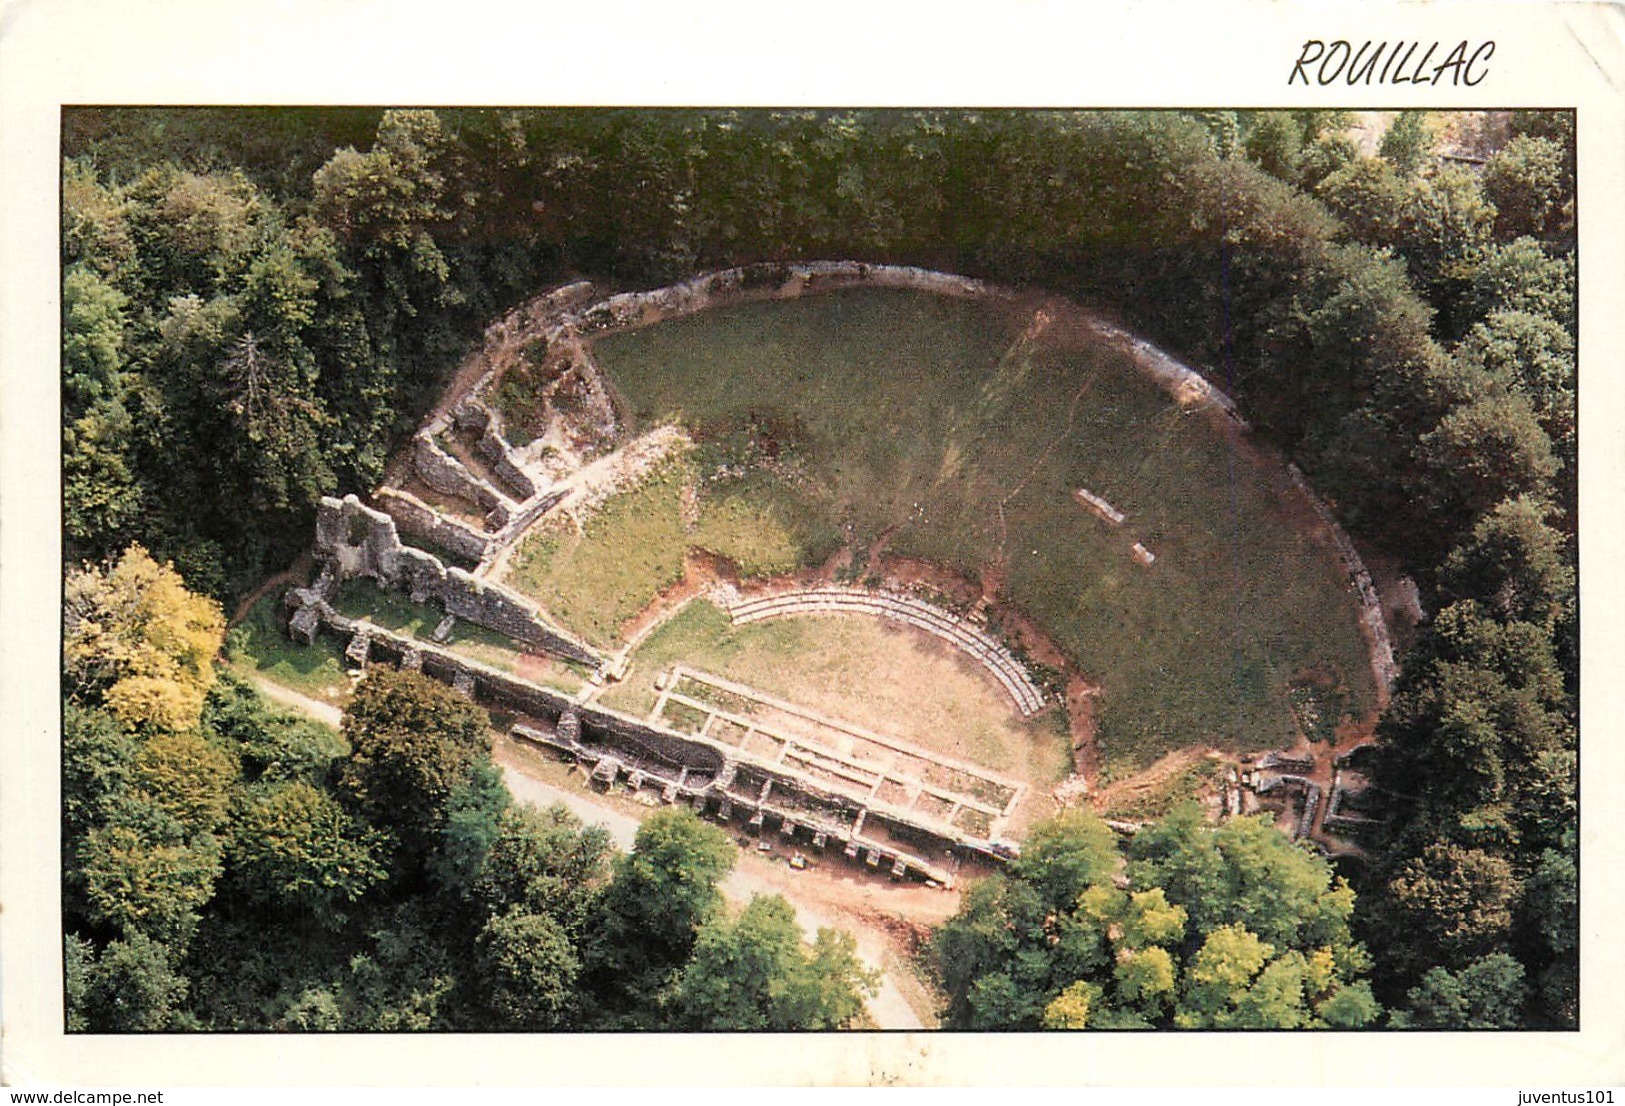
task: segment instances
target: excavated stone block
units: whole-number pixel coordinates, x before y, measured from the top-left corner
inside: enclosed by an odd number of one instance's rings
[[[321,622],[321,607],[316,603],[309,603],[300,606],[289,619],[289,631],[291,636],[307,645],[314,644]]]

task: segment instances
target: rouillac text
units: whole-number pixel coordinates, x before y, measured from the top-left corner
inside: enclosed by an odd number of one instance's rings
[[[1465,39],[1454,46],[1436,63],[1433,58],[1445,49],[1445,44],[1399,40],[1392,43],[1367,41],[1356,47],[1346,40],[1323,41],[1307,39],[1290,73],[1288,83],[1330,85],[1342,79],[1347,85],[1390,85],[1442,84],[1477,86],[1484,78],[1496,44],[1492,39],[1474,45]]]

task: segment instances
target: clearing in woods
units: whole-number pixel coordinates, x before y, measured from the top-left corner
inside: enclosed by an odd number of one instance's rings
[[[1297,738],[1292,696],[1309,681],[1332,690],[1351,721],[1370,717],[1377,697],[1353,597],[1330,549],[1302,523],[1303,511],[1280,464],[1246,446],[1223,420],[1179,404],[1128,357],[1067,316],[918,292],[873,288],[833,291],[792,300],[733,304],[592,340],[589,347],[634,431],[676,423],[693,442],[640,484],[612,496],[577,526],[543,525],[516,551],[505,582],[536,597],[562,622],[603,646],[619,645],[639,612],[682,577],[685,550],[702,549],[733,562],[747,579],[815,568],[849,549],[848,579],[876,583],[885,574],[878,553],[934,564],[994,593],[995,603],[1027,616],[1098,689],[1096,743],[1106,781],[1141,769],[1172,750],[1201,744],[1231,751],[1292,744]],[[751,665],[761,686],[839,716],[855,685],[865,690],[844,716],[874,729],[919,716],[948,684],[903,675],[893,682],[813,674],[844,648],[802,641],[818,619],[794,618],[725,635],[697,612],[643,643],[630,684],[605,702],[637,698],[658,654],[752,682]],[[1061,743],[981,722],[948,740],[981,749],[979,763],[1048,756],[1033,750]],[[1096,492],[1127,517],[1116,525],[1080,504],[1078,489]],[[699,653],[679,657],[672,640],[692,636]],[[699,655],[732,649],[734,668]],[[1135,559],[1135,543],[1155,554],[1154,564]],[[873,637],[858,654],[877,656]],[[960,725],[949,710],[944,732]]]

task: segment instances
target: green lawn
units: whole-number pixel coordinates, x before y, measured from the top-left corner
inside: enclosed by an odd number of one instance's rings
[[[838,538],[796,488],[755,474],[748,479],[720,484],[702,479],[702,466],[712,451],[702,448],[696,455],[671,458],[635,487],[611,496],[586,519],[579,533],[566,522],[556,522],[525,537],[501,582],[537,600],[553,617],[601,648],[612,648],[620,642],[623,624],[682,576],[684,552],[699,548],[729,559],[747,575],[775,575],[827,558],[838,546]],[[695,503],[687,518],[683,506],[685,492]]]
[[[730,307],[595,341],[594,354],[642,428],[673,419],[691,430],[697,449],[650,482],[613,499],[586,524],[586,535],[553,533],[521,551],[515,578],[563,621],[600,645],[614,641],[619,626],[680,573],[682,549],[702,545],[763,573],[825,557],[845,535],[857,546],[888,530],[892,551],[940,562],[975,579],[989,563],[1004,563],[1006,598],[1038,621],[1103,690],[1098,735],[1109,775],[1142,766],[1171,749],[1198,743],[1254,748],[1289,740],[1294,732],[1287,691],[1309,670],[1330,679],[1352,712],[1368,709],[1375,693],[1351,597],[1330,553],[1294,529],[1280,506],[1285,474],[1249,461],[1204,417],[1188,414],[1116,353],[1018,337],[1024,320],[1006,320],[985,304],[870,288]],[[1071,497],[1080,485],[1103,495],[1130,516],[1120,529],[1096,519]],[[685,482],[699,488],[699,520],[685,523],[680,493]],[[1128,553],[1135,540],[1157,553],[1156,564],[1143,568]]]
[[[587,521],[579,534],[562,521],[527,536],[514,556],[502,583],[537,599],[554,618],[601,648],[615,644],[622,624],[649,603],[660,590],[680,580],[686,541],[681,515],[682,486],[686,478],[682,462],[668,462],[633,489],[609,498]]]
[[[349,692],[349,686],[342,644],[330,636],[320,634],[313,646],[303,646],[288,637],[279,609],[279,596],[272,595],[258,601],[244,620],[227,635],[225,650],[228,662],[233,669],[248,677],[258,676],[312,697],[337,704]]]
[[[317,699],[341,706],[350,691],[343,641],[323,633],[308,647],[289,638],[278,608],[278,596],[262,599],[227,637],[225,652],[231,668],[246,676],[258,676]],[[585,685],[590,674],[586,667],[549,656],[525,653],[518,642],[487,628],[458,619],[443,647],[499,670],[513,673],[573,695]],[[369,580],[358,578],[341,583],[333,602],[336,611],[349,618],[363,618],[389,630],[427,642],[444,614],[436,605],[414,603],[402,593],[381,589]]]

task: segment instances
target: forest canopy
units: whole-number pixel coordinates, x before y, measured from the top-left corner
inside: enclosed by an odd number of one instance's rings
[[[732,916],[713,894],[732,846],[679,817],[658,816],[626,858],[564,814],[512,807],[490,764],[480,710],[415,677],[369,676],[339,733],[278,713],[215,665],[229,603],[299,556],[321,495],[365,492],[487,322],[535,292],[579,276],[629,288],[739,262],[838,257],[928,266],[1071,295],[1208,372],[1265,440],[1299,464],[1353,536],[1416,580],[1426,616],[1406,654],[1372,767],[1384,828],[1346,875],[1281,849],[1255,822],[1208,828],[1177,817],[1136,837],[1117,882],[1099,829],[1065,821],[1006,874],[978,886],[930,944],[954,1026],[1298,1025],[1573,1026],[1577,1017],[1578,687],[1575,155],[1572,113],[1511,111],[1480,161],[1439,158],[1441,113],[1399,112],[1374,155],[1361,152],[1339,112],[73,109],[65,113],[62,177],[62,474],[64,533],[64,885],[69,1023],[75,1029],[850,1025],[866,977],[838,939],[802,947],[771,900]],[[674,900],[669,866],[694,870]]]

